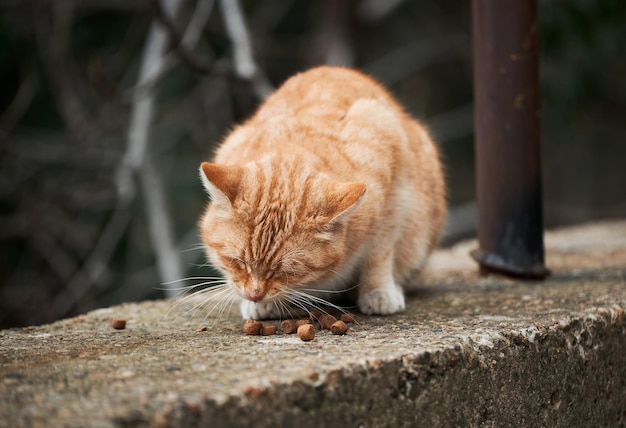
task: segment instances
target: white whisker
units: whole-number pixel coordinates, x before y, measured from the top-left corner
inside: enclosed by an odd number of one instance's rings
[[[337,305],[327,300],[322,298],[305,292],[300,290],[290,289],[284,291],[287,297],[291,299],[298,299],[298,301],[307,303],[310,306],[323,312],[329,313],[322,308],[325,306],[333,308],[343,313],[347,313],[344,309]]]
[[[196,263],[187,263],[188,266],[196,267],[201,268],[212,267],[213,265],[209,262],[204,263],[200,264]]]
[[[307,288],[301,288],[297,289],[300,291],[307,292],[315,292],[324,293],[339,294],[347,292],[352,290],[358,288],[359,284],[357,284],[351,287],[339,290],[327,290],[323,289]]]
[[[205,249],[205,245],[203,244],[196,244],[198,245],[191,246],[188,248],[180,251],[183,252],[189,252],[193,251],[204,250]]]
[[[215,286],[219,286],[224,284],[223,280],[214,280],[210,281],[205,281],[200,283],[178,287],[172,288],[173,287],[159,288],[155,288],[161,290],[166,290],[164,289],[176,291],[184,290],[187,292],[183,294],[189,294],[193,290],[205,286],[209,288]]]
[[[221,277],[217,277],[213,276],[209,277],[203,277],[199,276],[201,277],[189,277],[171,281],[161,283],[161,285],[167,285],[186,281],[197,280],[219,280],[219,279],[223,280],[225,278]]]
[[[188,302],[192,299],[200,299],[200,301],[194,304],[183,312],[180,316],[189,316],[194,317],[199,310],[210,305],[210,307],[204,319],[208,318],[211,314],[217,310],[218,316],[222,314],[226,305],[236,298],[236,293],[226,279],[217,277],[195,277],[191,278],[186,278],[183,280],[206,279],[210,280],[199,283],[180,287],[181,290],[185,290],[184,294],[180,297],[176,299],[163,317],[164,319],[177,308]],[[194,291],[201,287],[205,287],[198,291]],[[182,280],[172,282],[173,284]]]
[[[175,299],[173,303],[168,310],[164,315],[163,318],[166,318],[173,310],[181,305],[186,302],[194,296],[197,294],[195,293],[186,293],[181,296]],[[211,288],[211,290],[218,289],[222,287],[218,286],[217,287]]]
[[[312,316],[312,314],[309,309],[307,305],[308,302],[305,300],[303,300],[299,297],[287,297],[287,300],[294,306],[303,310],[310,316]],[[291,310],[290,312],[287,308],[289,314],[291,315]]]
[[[210,308],[206,313],[203,319],[205,320],[208,318],[217,310],[216,316],[214,322],[216,322],[223,312],[225,305],[224,303],[232,299],[234,293],[231,287],[226,285],[217,290],[209,289],[212,292],[206,292],[206,290],[192,294],[191,297],[206,297],[185,312],[184,315],[190,315],[192,318],[196,316],[197,312],[211,304],[212,304]]]

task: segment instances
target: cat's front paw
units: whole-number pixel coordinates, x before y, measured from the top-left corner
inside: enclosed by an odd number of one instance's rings
[[[248,300],[242,300],[240,305],[240,309],[243,319],[274,319],[279,318],[280,313],[277,305],[273,302],[255,302]]]
[[[368,315],[390,315],[401,311],[405,309],[405,300],[403,292],[399,287],[394,286],[392,287],[378,288],[372,289],[360,294],[358,301],[358,305],[361,312]]]

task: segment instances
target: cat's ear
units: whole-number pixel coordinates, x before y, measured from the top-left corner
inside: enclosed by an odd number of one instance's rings
[[[238,193],[243,172],[241,168],[236,166],[226,166],[213,163],[203,162],[200,167],[199,172],[201,180],[205,189],[209,195],[213,203],[218,207],[224,208],[231,207]]]
[[[364,183],[358,182],[347,182],[343,183],[334,183],[333,188],[327,193],[326,204],[327,213],[330,218],[330,222],[346,218],[352,212],[363,202],[367,191],[367,187]]]

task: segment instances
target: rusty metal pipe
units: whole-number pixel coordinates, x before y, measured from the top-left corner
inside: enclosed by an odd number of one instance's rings
[[[476,158],[479,248],[471,253],[483,271],[500,273],[525,278],[543,278],[549,273],[544,264],[542,205],[540,115],[540,99],[538,73],[537,0],[514,1],[492,0],[472,0],[474,92],[475,104],[475,142]]]

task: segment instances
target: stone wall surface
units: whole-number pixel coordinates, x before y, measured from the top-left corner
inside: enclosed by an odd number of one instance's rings
[[[626,220],[585,225],[546,234],[547,263],[553,274],[543,282],[521,282],[497,276],[479,276],[467,252],[477,244],[471,241],[436,253],[402,314],[385,317],[357,316],[357,322],[344,337],[320,331],[312,342],[302,342],[295,335],[247,336],[241,332],[242,320],[230,309],[216,318],[194,308],[199,301],[193,298],[179,304],[167,300],[114,306],[48,325],[0,331],[0,427],[300,427],[531,426],[535,427],[626,426]],[[113,317],[127,319],[127,327],[121,331],[110,328]]]

